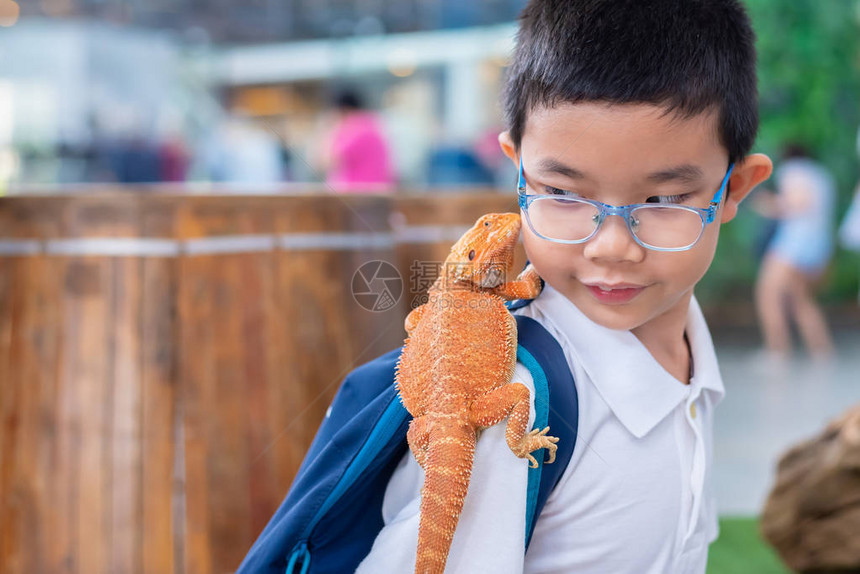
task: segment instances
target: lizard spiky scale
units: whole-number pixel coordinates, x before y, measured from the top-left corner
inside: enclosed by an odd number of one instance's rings
[[[498,423],[507,417],[506,440],[514,454],[536,465],[532,451],[547,447],[552,462],[555,456],[557,438],[545,435],[548,429],[527,432],[529,412],[529,390],[523,384],[512,382],[516,361],[517,336],[515,320],[504,305],[504,300],[536,297],[540,290],[540,278],[530,265],[514,281],[505,281],[512,271],[514,251],[521,224],[518,214],[486,214],[455,243],[443,267],[443,273],[429,290],[427,303],[413,310],[405,322],[408,336],[395,372],[395,378],[402,403],[413,416],[407,436],[411,450],[425,472],[415,573],[420,574],[442,574],[468,488],[478,431]]]

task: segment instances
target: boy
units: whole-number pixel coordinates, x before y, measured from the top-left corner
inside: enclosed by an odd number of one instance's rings
[[[713,409],[724,393],[710,335],[692,291],[714,257],[720,225],[734,218],[740,202],[772,172],[771,160],[760,154],[748,155],[758,126],[754,40],[749,21],[738,0],[532,0],[524,10],[504,102],[510,129],[498,137],[503,150],[519,169],[525,251],[546,285],[539,297],[519,311],[539,321],[562,345],[579,393],[579,436],[570,463],[539,517],[527,555],[523,545],[526,463],[505,450],[504,423],[486,430],[478,442],[471,485],[448,559],[447,573],[704,573],[708,546],[717,536],[717,516],[710,485]],[[386,525],[358,572],[412,572],[422,471],[408,453],[389,482],[382,508]],[[528,371],[519,363],[513,380],[533,387]]]

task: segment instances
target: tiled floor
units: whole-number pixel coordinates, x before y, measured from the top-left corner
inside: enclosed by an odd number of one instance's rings
[[[727,394],[717,410],[715,427],[715,488],[721,515],[755,515],[760,512],[772,484],[775,468],[780,455],[790,446],[819,432],[827,422],[842,413],[851,405],[860,403],[860,327],[842,329],[837,332],[838,358],[830,364],[817,364],[799,357],[782,366],[771,364],[760,354],[757,334],[750,332],[733,334],[717,332],[713,333]]]

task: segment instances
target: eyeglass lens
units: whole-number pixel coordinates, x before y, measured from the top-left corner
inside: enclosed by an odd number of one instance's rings
[[[669,249],[683,248],[691,245],[697,241],[703,229],[703,221],[698,213],[678,206],[662,206],[657,205],[637,208],[630,213],[630,229],[642,243],[658,248]],[[598,226],[600,217],[598,208],[592,204],[572,199],[539,198],[531,202],[527,212],[527,216],[535,232],[549,239],[568,241],[580,241],[590,236]]]

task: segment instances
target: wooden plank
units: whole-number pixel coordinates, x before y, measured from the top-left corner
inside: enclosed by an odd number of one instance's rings
[[[259,480],[249,466],[236,463],[249,457],[248,441],[259,441],[265,418],[249,417],[248,394],[266,386],[263,318],[269,310],[261,307],[260,295],[262,276],[271,274],[272,254],[200,256],[182,259],[182,278],[195,286],[189,291],[183,291],[182,304],[182,348],[207,349],[193,357],[186,354],[182,382],[187,391],[183,396],[186,427],[186,468],[188,484],[205,484],[205,488],[188,494],[186,511],[188,548],[186,563],[190,571],[208,567],[217,572],[232,571],[237,567],[256,535],[252,527],[254,502],[257,492],[251,480]],[[272,233],[271,198],[251,199],[240,211],[220,197],[217,201],[192,202],[181,211],[180,233],[184,238],[242,233]],[[256,391],[257,405],[264,401]]]
[[[63,226],[64,214],[71,198],[58,198],[47,201],[45,198],[21,196],[23,197],[4,197],[0,211],[0,226],[4,238],[27,239],[42,239],[52,237],[60,237],[64,235]]]
[[[2,289],[3,305],[0,309],[2,329],[3,363],[1,381],[3,399],[0,410],[3,432],[0,444],[4,453],[0,466],[0,531],[3,550],[0,554],[0,572],[42,572],[47,570],[51,533],[48,528],[52,511],[49,491],[54,475],[52,452],[54,421],[51,417],[56,364],[56,301],[52,294],[58,290],[56,277],[42,257],[3,261],[3,269],[14,269],[15,289]]]
[[[38,545],[38,533],[36,529],[36,520],[38,513],[34,485],[37,475],[34,461],[38,459],[38,428],[34,422],[38,415],[34,410],[38,408],[38,387],[40,380],[34,346],[34,331],[36,321],[30,289],[39,288],[34,285],[37,273],[32,259],[24,263],[23,280],[24,297],[20,302],[15,347],[13,351],[17,365],[13,385],[18,386],[16,411],[17,433],[15,459],[13,463],[12,502],[17,529],[13,565],[13,569],[19,572],[36,571],[39,567],[35,553],[27,552],[26,547],[31,543]]]
[[[177,291],[177,260],[142,258],[141,326],[142,444],[142,530],[136,534],[142,550],[142,573],[147,574],[171,574],[184,571],[182,557],[184,529],[184,516],[175,516],[174,512],[184,513],[184,483],[174,484],[174,472],[178,453],[183,452],[177,429],[177,400],[180,395],[176,386],[178,352],[177,348],[178,324],[175,311]]]
[[[12,350],[14,327],[13,313],[15,308],[14,301],[15,292],[13,279],[17,274],[17,258],[3,257],[0,261],[0,572],[12,572],[12,559],[13,546],[12,539],[14,528],[10,511],[11,484],[14,458],[15,422],[13,418],[16,411],[16,387],[12,386],[13,374]]]
[[[287,256],[279,252],[273,259],[271,283],[266,296],[269,319],[266,324],[266,332],[269,343],[266,360],[271,382],[266,387],[267,411],[264,428],[265,444],[256,445],[249,453],[252,466],[262,460],[270,461],[274,491],[267,501],[259,500],[260,508],[253,511],[265,517],[254,524],[253,534],[256,538],[279,505],[289,486],[301,461],[301,448],[296,448],[295,441],[283,440],[283,436],[287,433],[296,404],[291,402],[291,394],[302,391],[294,372],[293,330],[285,328],[288,305],[293,294],[282,290],[284,285],[283,276],[288,268]]]
[[[53,510],[49,497],[50,485],[55,475],[53,446],[56,433],[56,422],[52,417],[56,396],[56,374],[58,350],[60,343],[57,326],[59,296],[62,292],[62,285],[56,270],[44,256],[21,261],[24,294],[22,332],[17,335],[25,343],[21,353],[15,355],[23,368],[15,378],[15,383],[25,388],[19,414],[22,428],[21,456],[18,465],[20,481],[18,488],[25,503],[26,523],[21,531],[24,535],[21,541],[22,566],[24,572],[46,572],[52,537],[48,527]]]
[[[61,325],[65,266],[47,257],[34,258],[39,267],[38,285],[28,292],[35,303],[39,314],[38,323],[38,362],[41,371],[39,410],[40,442],[38,454],[39,496],[40,503],[38,516],[40,535],[37,545],[29,549],[39,555],[39,571],[54,572],[51,561],[55,551],[55,540],[60,529],[67,529],[68,525],[57,522],[57,504],[63,502],[53,498],[57,491],[55,484],[57,480],[62,480],[58,466],[59,455],[58,440],[60,429],[57,407],[59,400],[59,384],[60,360],[64,343]]]
[[[241,260],[243,281],[239,283],[243,310],[242,337],[244,350],[243,367],[245,378],[244,386],[247,405],[245,412],[245,424],[247,431],[240,460],[244,460],[247,468],[247,492],[243,493],[249,502],[249,523],[235,542],[238,561],[228,566],[234,571],[271,516],[272,510],[280,501],[281,493],[276,484],[275,465],[272,450],[268,448],[272,438],[270,422],[272,412],[276,409],[270,399],[269,389],[284,383],[282,374],[289,371],[273,369],[271,359],[276,354],[270,351],[280,349],[271,338],[275,330],[270,327],[280,322],[275,310],[275,287],[274,276],[276,256],[272,253],[256,256],[253,261]]]
[[[19,283],[9,290],[10,300],[8,310],[7,328],[10,332],[9,343],[8,378],[3,381],[3,409],[2,413],[3,441],[0,445],[4,451],[3,463],[0,467],[0,493],[3,497],[0,509],[0,557],[5,571],[16,574],[23,571],[21,542],[22,538],[22,511],[19,490],[19,467],[21,456],[20,451],[22,439],[21,416],[24,389],[20,382],[20,376],[24,368],[21,356],[24,344],[21,334],[25,329],[23,303],[25,287]],[[10,264],[15,270],[16,276],[26,272],[26,267],[15,263]]]
[[[190,574],[206,574],[212,571],[211,541],[209,537],[209,486],[207,468],[207,458],[209,451],[209,436],[206,430],[208,420],[213,410],[214,399],[211,395],[215,378],[215,335],[209,323],[213,314],[214,294],[211,288],[211,258],[183,258],[179,263],[180,376],[181,395],[177,400],[182,410],[184,478],[183,572]]]
[[[70,288],[70,305],[80,308],[80,319],[74,326],[74,342],[70,341],[75,363],[69,382],[77,387],[80,410],[75,414],[80,431],[80,449],[76,452],[80,458],[77,522],[77,551],[79,558],[79,572],[109,572],[109,564],[111,516],[109,480],[110,464],[110,426],[112,419],[113,399],[108,379],[113,359],[113,319],[109,305],[112,288],[110,280],[111,262],[105,258],[74,258],[69,264],[70,275],[82,285]]]
[[[314,259],[302,254],[279,254],[277,259],[276,278],[277,306],[274,313],[281,319],[275,327],[274,341],[282,341],[278,371],[281,375],[270,388],[273,406],[270,431],[271,437],[266,453],[271,452],[277,466],[277,485],[283,498],[296,473],[315,430],[306,428],[307,421],[314,419],[314,414],[325,406],[314,408],[313,401],[321,394],[314,391],[312,367],[320,365],[315,359],[320,352],[315,343],[323,330],[322,320],[313,311],[327,299],[328,286],[319,284],[317,290],[297,279],[304,274],[310,282],[319,279],[313,273]],[[338,361],[337,352],[341,347],[332,339],[325,365],[330,366]],[[318,402],[324,405],[335,389],[328,389]]]
[[[61,309],[59,363],[55,409],[57,425],[56,456],[56,474],[51,486],[51,498],[55,506],[50,529],[54,537],[49,555],[49,571],[67,574],[79,572],[79,560],[78,544],[79,536],[78,519],[79,507],[78,503],[81,459],[80,452],[82,443],[80,422],[82,401],[79,396],[78,379],[76,375],[78,368],[77,344],[78,338],[78,327],[83,320],[83,312],[76,300],[86,292],[87,285],[75,271],[77,263],[71,267],[65,258],[50,258],[52,264],[59,267],[62,279]],[[97,531],[86,531],[98,535]]]
[[[142,510],[141,407],[141,273],[142,263],[139,258],[116,258],[111,263],[112,286],[110,301],[112,370],[110,374],[112,401],[112,414],[108,466],[110,480],[108,492],[110,496],[109,571],[113,574],[131,574],[140,572],[142,567],[141,538],[143,514]]]
[[[498,212],[519,212],[515,193],[469,194],[465,193],[446,196],[434,194],[408,195],[404,194],[392,198],[392,213],[404,213],[408,224],[413,225],[442,225],[469,224],[473,223],[481,216],[487,213]]]
[[[214,386],[203,393],[214,398],[207,411],[210,415],[205,430],[208,436],[207,470],[209,519],[208,529],[213,572],[229,571],[236,568],[244,555],[243,543],[250,539],[250,499],[248,467],[236,463],[245,457],[248,423],[257,424],[248,418],[246,400],[247,369],[244,358],[247,342],[244,338],[245,301],[241,296],[243,283],[258,280],[259,266],[262,262],[259,255],[245,254],[236,256],[205,257],[209,262],[213,280],[209,287],[214,291],[214,306],[208,326],[215,332],[215,377],[207,382]]]

